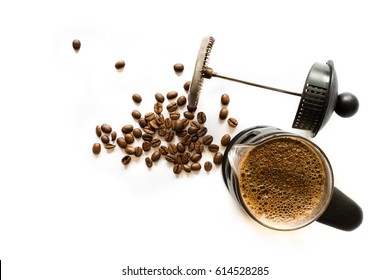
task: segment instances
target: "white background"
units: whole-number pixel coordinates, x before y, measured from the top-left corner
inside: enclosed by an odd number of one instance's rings
[[[165,277],[122,277],[122,268],[144,266],[149,268],[174,267],[215,269],[219,266],[268,266],[271,274],[263,279],[364,279],[379,279],[388,274],[388,262],[383,258],[389,250],[388,199],[390,194],[388,180],[388,150],[389,70],[388,9],[384,1],[74,1],[1,1],[0,6],[0,150],[0,255],[3,279],[169,279]],[[293,91],[301,91],[307,73],[314,62],[334,61],[339,80],[339,92],[350,91],[360,98],[360,110],[356,116],[345,120],[335,115],[313,141],[323,149],[332,163],[336,185],[364,209],[364,223],[354,232],[344,232],[316,223],[295,232],[278,232],[261,227],[246,216],[230,196],[223,183],[220,166],[208,174],[203,170],[197,174],[175,176],[166,161],[161,161],[149,170],[142,160],[133,160],[127,169],[119,162],[123,154],[119,149],[111,153],[104,151],[96,158],[91,151],[92,144],[98,140],[94,132],[96,124],[109,123],[119,132],[122,125],[133,122],[131,110],[152,111],[154,93],[176,90],[183,94],[182,85],[191,78],[200,41],[207,34],[216,38],[209,65],[217,72]],[[207,127],[217,140],[227,131],[233,135],[252,125],[268,124],[301,134],[290,127],[300,98],[213,78],[205,81],[199,106],[208,116]],[[219,98],[223,92],[231,96],[230,115],[238,118],[239,126],[234,130],[218,122]],[[176,76],[171,68],[178,61],[187,67],[181,76]],[[145,98],[139,107],[132,102],[131,94],[138,92]],[[82,41],[81,51],[76,54],[70,44],[75,37]],[[122,58],[127,64],[122,72],[115,71],[114,64]],[[216,279],[211,274],[201,277],[182,277],[177,279]],[[245,280],[260,277],[240,276]]]

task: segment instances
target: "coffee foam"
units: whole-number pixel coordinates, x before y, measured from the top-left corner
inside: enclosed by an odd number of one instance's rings
[[[240,165],[239,185],[242,198],[250,212],[260,220],[266,220],[271,223],[293,223],[306,218],[315,210],[320,203],[325,191],[326,180],[325,170],[321,160],[315,151],[309,146],[301,140],[292,137],[280,136],[267,141],[263,144],[252,149],[245,156]]]

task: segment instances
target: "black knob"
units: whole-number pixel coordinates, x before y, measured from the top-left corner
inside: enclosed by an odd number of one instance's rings
[[[337,102],[336,104],[335,111],[339,116],[344,117],[350,117],[352,116],[358,111],[359,107],[359,102],[356,96],[351,93],[346,92],[344,93],[340,93],[337,98]]]

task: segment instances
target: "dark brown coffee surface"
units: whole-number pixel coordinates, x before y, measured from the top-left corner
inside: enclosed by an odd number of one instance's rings
[[[302,141],[297,138],[283,136],[279,136],[268,141],[261,145],[254,148],[247,153],[241,163],[239,171],[240,192],[243,200],[252,214],[261,220],[267,220],[273,223],[290,223],[306,217],[318,206],[325,191],[326,178],[325,177],[325,170],[320,158],[312,148]]]

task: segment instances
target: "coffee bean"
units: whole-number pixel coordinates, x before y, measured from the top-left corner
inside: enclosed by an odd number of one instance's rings
[[[172,130],[170,130],[165,137],[165,141],[169,142],[172,141],[175,135],[175,132]]]
[[[170,154],[175,155],[177,152],[177,146],[175,144],[171,143],[169,143],[168,146],[168,150]]]
[[[192,135],[191,138],[191,142],[195,142],[194,143],[198,141],[199,139],[200,138],[196,135]]]
[[[76,39],[75,38],[72,42],[72,46],[73,48],[76,52],[80,50],[81,46],[81,44],[80,40]]]
[[[154,130],[157,130],[158,129],[160,125],[158,124],[156,119],[153,120],[149,122],[149,126]]]
[[[175,163],[176,163],[176,157],[173,155],[169,154],[165,156],[165,158],[168,162]]]
[[[155,117],[155,116],[154,112],[149,112],[147,113],[146,113],[144,117],[147,122],[148,122],[154,119]]]
[[[202,137],[206,135],[208,130],[206,127],[202,127],[197,131],[196,135],[199,137]]]
[[[227,117],[229,113],[228,109],[226,108],[222,108],[219,113],[219,117],[221,120],[225,120]]]
[[[132,117],[135,119],[140,119],[141,115],[140,111],[136,110],[133,110],[132,113]]]
[[[124,138],[127,144],[132,144],[134,142],[134,138],[133,134],[129,133],[128,133],[124,135]]]
[[[204,112],[199,112],[197,115],[197,120],[200,124],[204,124],[206,121],[207,120],[206,115]]]
[[[178,106],[176,102],[170,102],[166,107],[166,108],[168,111],[169,112],[173,112],[177,110],[178,108]]]
[[[103,146],[108,150],[114,149],[115,147],[115,145],[110,143],[106,144]]]
[[[183,114],[185,118],[189,120],[193,120],[194,118],[194,113],[193,112],[185,111]]]
[[[199,129],[201,126],[199,122],[194,120],[192,122],[191,120],[190,126],[193,126]]]
[[[142,130],[139,128],[135,128],[133,131],[133,136],[138,139],[142,137]]]
[[[127,143],[124,137],[119,137],[119,139],[118,137],[116,141],[118,145],[118,146],[122,148],[126,148],[127,147]]]
[[[145,118],[141,117],[140,119],[139,117],[138,123],[141,128],[145,128],[143,127],[147,126],[148,123]]]
[[[183,137],[187,135],[188,134],[186,130],[181,131],[183,132],[178,132],[175,134],[179,137]]]
[[[102,133],[100,125],[97,125],[95,129],[95,130],[97,137],[101,137]]]
[[[162,137],[166,136],[167,132],[167,128],[166,130],[165,126],[161,126],[158,130],[158,135]]]
[[[188,126],[189,122],[189,120],[185,118],[186,119],[181,120],[183,121],[183,125],[184,129]]]
[[[121,161],[123,165],[127,165],[131,162],[131,158],[130,155],[127,155],[123,157]]]
[[[222,146],[226,147],[229,143],[231,139],[231,138],[229,134],[224,134],[226,135],[223,135],[220,142]]]
[[[135,148],[135,155],[136,157],[140,157],[142,155],[143,151],[144,150],[140,147],[138,146],[136,147]]]
[[[191,170],[193,171],[197,171],[201,170],[201,166],[202,167],[200,163],[198,162],[194,163],[192,163],[191,166]]]
[[[133,146],[129,145],[127,145],[125,149],[125,153],[129,155],[134,155],[135,153],[135,148]]]
[[[194,151],[195,147],[195,143],[193,142],[191,142],[188,146],[188,151],[190,152]]]
[[[155,148],[160,146],[161,142],[161,140],[157,138],[154,139],[150,141],[150,142],[153,148],[154,146]]]
[[[163,110],[163,108],[162,103],[158,102],[156,103],[155,103],[154,107],[154,111],[156,114],[160,114]]]
[[[154,151],[152,155],[151,156],[151,160],[154,162],[156,162],[160,159],[161,155],[159,151]]]
[[[174,125],[173,129],[178,133],[182,132],[184,128],[184,121],[182,120],[177,120],[174,124]]]
[[[155,130],[151,127],[149,126],[145,126],[143,129],[146,134],[153,135],[155,134]]]
[[[208,173],[212,168],[213,166],[211,162],[210,161],[206,161],[204,164],[204,168]]]
[[[204,145],[210,145],[213,141],[213,136],[209,135],[206,135],[204,136],[202,141]]]
[[[195,142],[195,151],[198,153],[202,153],[204,151],[204,147],[202,143],[201,144],[201,140],[200,142],[199,140]]]
[[[189,125],[191,126],[187,129],[187,132],[191,135],[196,134],[198,131],[200,129],[194,126]]]
[[[215,153],[219,151],[219,146],[216,144],[210,144],[208,147],[209,151],[213,153]]]
[[[101,145],[98,143],[94,143],[92,149],[93,154],[97,155],[100,154],[101,150]]]
[[[132,132],[133,130],[133,125],[129,124],[128,125],[124,125],[121,130],[123,132],[121,133],[127,134]]]
[[[238,125],[238,121],[234,118],[229,118],[228,121],[229,126],[234,127],[236,127]]]
[[[145,160],[146,166],[150,168],[153,166],[153,163],[150,157],[146,157]]]
[[[187,151],[183,153],[182,163],[185,164],[189,163],[191,155],[191,153]]]
[[[182,95],[182,96],[179,97],[176,102],[177,102],[178,106],[184,106],[186,104],[187,100],[187,99],[186,97]]]
[[[145,141],[147,142],[151,142],[153,140],[153,136],[150,134],[146,133],[144,134],[143,134],[141,138]]]
[[[183,170],[188,173],[192,172],[191,171],[191,169],[190,165],[186,164],[183,164]]]
[[[141,103],[142,102],[142,98],[141,95],[137,94],[133,94],[132,97],[133,101],[136,103]]]
[[[164,95],[160,93],[156,93],[155,96],[156,101],[160,103],[163,103],[165,99]]]
[[[112,129],[112,127],[110,125],[106,124],[102,124],[101,127],[102,132],[107,133],[107,134],[111,133]]]
[[[173,168],[173,172],[176,174],[180,174],[182,170],[182,165],[177,163],[178,164],[174,164]]]
[[[165,119],[164,115],[160,114],[157,114],[155,117],[155,119],[156,123],[160,126],[164,124]]]
[[[178,92],[176,91],[172,91],[168,92],[166,96],[168,100],[169,99],[170,100],[176,98],[178,96]]]
[[[120,60],[115,63],[115,68],[119,70],[123,69],[125,66],[125,62],[122,60]]]
[[[178,142],[180,143],[177,143],[176,148],[177,146],[177,151],[180,153],[184,153],[186,149],[186,147],[182,142]]]
[[[161,155],[167,155],[169,152],[168,147],[163,145],[159,147],[159,151]]]
[[[178,120],[180,117],[180,113],[178,112],[171,112],[169,115],[171,120]]]
[[[112,131],[111,134],[111,141],[115,141],[117,137],[117,135],[116,131]]]
[[[109,137],[106,135],[102,135],[101,138],[102,143],[104,144],[108,144],[110,141]]]
[[[184,70],[184,65],[181,63],[178,63],[174,64],[173,68],[176,73],[182,73]]]
[[[164,121],[165,127],[168,129],[172,128],[172,120],[168,118],[167,117]]]
[[[187,105],[187,110],[190,112],[195,112],[197,109],[197,107],[195,106]]]
[[[221,104],[224,105],[228,105],[230,103],[230,99],[229,95],[225,94],[222,94],[221,97]]]
[[[188,145],[191,143],[191,136],[187,134],[188,135],[185,135],[182,139],[182,143],[187,146]]]
[[[144,151],[146,152],[151,150],[151,143],[147,141],[146,141],[142,143],[142,147],[143,151]]]
[[[193,162],[197,162],[202,158],[202,154],[200,153],[195,153],[190,156],[190,160]]]
[[[218,165],[222,163],[223,158],[223,154],[219,152],[218,152],[214,154],[213,160],[214,164]]]
[[[186,92],[188,92],[190,87],[190,81],[188,81],[184,83],[183,88]]]

